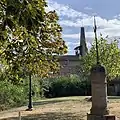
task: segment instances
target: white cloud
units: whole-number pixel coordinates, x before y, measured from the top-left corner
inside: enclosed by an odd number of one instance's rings
[[[100,17],[96,17],[97,25],[98,26],[97,33],[98,37],[99,37],[101,33],[104,37],[108,35],[110,37],[119,37],[120,35],[120,21],[116,19],[109,20],[103,19]],[[93,19],[92,17],[90,18],[91,17],[84,19],[84,25],[87,30],[88,25],[90,28],[91,26],[91,30],[93,31],[88,31],[84,33],[86,33],[86,37],[94,38],[92,37],[94,37],[93,28],[92,30],[93,26]],[[69,26],[79,28],[81,24],[81,20],[79,19],[77,20],[75,21],[77,22],[71,21],[66,21],[68,20],[60,21],[60,23],[63,27],[64,26]],[[69,34],[63,35],[63,37],[68,38],[76,38],[74,39],[78,38],[78,33],[76,34]]]
[[[59,4],[56,2],[52,0],[48,0],[48,5],[49,5],[47,9],[45,10],[49,11],[52,10],[56,10],[56,12],[57,12],[59,16],[67,16],[69,18],[79,18],[77,17],[81,18],[80,17],[84,18],[88,17],[88,15],[83,13],[70,8],[69,6],[61,4]]]
[[[94,36],[93,29],[92,31],[93,25],[93,18],[92,14],[91,16],[82,12],[78,11],[75,10],[66,5],[62,4],[58,4],[58,3],[52,0],[48,0],[49,8],[48,6],[47,10],[56,10],[58,14],[62,20],[59,21],[59,23],[63,28],[64,26],[63,32],[66,26],[67,27],[71,27],[75,28],[73,30],[76,28],[77,30],[81,25],[82,27],[82,23],[85,27],[85,28],[89,27],[91,28],[91,32],[90,30],[85,33],[86,35],[86,37],[88,44],[86,44],[90,47],[91,45],[88,43],[90,42],[93,40]],[[97,27],[98,27],[97,32],[98,38],[101,33],[103,36],[104,37],[108,35],[110,37],[119,37],[120,35],[120,14],[115,16],[113,17],[115,18],[108,20],[97,15],[96,16]],[[63,33],[63,38],[65,39],[69,38],[70,39],[79,39],[79,34],[77,33],[70,34],[68,33],[70,32],[66,32],[69,34],[64,34]],[[92,9],[88,7],[86,7],[83,9],[90,10]],[[70,44],[75,44],[73,43],[67,43],[69,47]]]
[[[75,42],[66,42],[66,46],[67,44],[68,46],[71,45],[78,46],[79,44],[79,42],[77,41],[73,41]]]
[[[92,44],[89,42],[87,42],[87,47],[88,49],[91,48]]]
[[[48,6],[49,4],[48,10],[56,10],[58,14],[60,17],[65,16],[67,16],[69,18],[74,18],[74,20],[66,19],[68,20],[62,20],[58,22],[62,25],[61,26],[79,27],[82,25],[82,21],[84,26],[88,26],[93,27],[93,16],[90,16],[86,14],[75,10],[66,5],[62,4],[58,4],[58,3],[52,0],[48,0]],[[100,27],[100,30],[98,30],[99,33],[99,31],[104,33],[105,32],[109,34],[113,33],[112,32],[116,33],[116,32],[120,27],[120,20],[116,18],[109,20],[106,19],[99,16],[96,16],[97,26]],[[90,7],[86,7],[84,8],[88,8]],[[120,17],[120,15],[117,16]]]
[[[63,38],[68,38],[75,39],[79,39],[79,34],[63,34]],[[93,38],[94,37],[94,33],[92,32],[86,32],[85,34],[86,38]]]
[[[83,9],[86,10],[92,10],[92,8],[87,6]]]
[[[63,38],[71,38],[78,39],[79,37],[79,35],[77,34],[63,34]]]
[[[63,20],[59,22],[62,26],[67,26],[76,27],[80,27],[83,23],[84,26],[88,26],[93,27],[93,16],[88,16],[87,18],[83,19],[79,19],[79,18],[73,21],[74,20]],[[97,27],[100,27],[104,29],[105,28],[116,28],[120,27],[120,20],[116,19],[108,20],[105,19],[100,17],[101,16],[98,16],[96,17]]]
[[[120,14],[116,15],[113,17],[116,19],[120,19]]]
[[[76,27],[80,27],[80,23],[79,25],[75,22],[68,20],[61,20],[63,21],[59,21],[59,23],[61,26],[65,26]]]

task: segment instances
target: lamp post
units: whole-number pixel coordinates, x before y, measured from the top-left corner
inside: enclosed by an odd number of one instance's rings
[[[32,109],[32,88],[31,75],[31,71],[29,74],[29,102],[27,111],[32,111],[33,107]]]
[[[96,60],[97,64],[100,64],[99,59],[99,55],[98,46],[97,33],[96,31],[97,29],[95,15],[94,18],[94,29],[93,27],[95,36],[96,46]]]

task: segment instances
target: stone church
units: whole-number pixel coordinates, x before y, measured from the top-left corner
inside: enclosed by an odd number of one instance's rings
[[[70,74],[74,74],[79,75],[79,69],[78,69],[80,65],[80,60],[79,62],[80,57],[85,56],[88,51],[86,43],[85,35],[85,31],[84,27],[81,27],[80,36],[80,45],[74,48],[75,54],[76,55],[64,55],[59,57],[59,61],[61,68],[60,66],[59,75],[62,76],[69,76]]]

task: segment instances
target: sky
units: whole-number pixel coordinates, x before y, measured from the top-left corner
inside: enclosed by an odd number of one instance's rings
[[[93,17],[95,14],[96,18],[97,28],[97,32],[98,38],[102,33],[103,37],[109,36],[110,40],[114,38],[120,38],[120,0],[48,0],[48,6],[47,10],[56,10],[57,14],[58,12],[59,19],[59,23],[62,27],[63,29],[62,36],[65,41],[66,41],[66,45],[68,46],[68,52],[67,54],[71,55],[75,54],[74,52],[74,48],[79,45],[79,37],[80,27],[84,26],[85,28],[85,33],[86,37],[87,47],[90,48],[94,38],[93,27]]]

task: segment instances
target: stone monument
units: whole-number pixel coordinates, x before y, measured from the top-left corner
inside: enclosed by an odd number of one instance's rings
[[[94,66],[91,69],[91,73],[90,78],[91,78],[92,96],[92,108],[91,106],[90,114],[87,115],[87,120],[105,120],[104,117],[104,116],[109,114],[108,110],[107,109],[107,85],[105,77],[106,79],[106,73],[105,69],[102,65],[98,64]]]
[[[91,74],[90,75],[91,85],[92,91],[91,89],[92,97],[92,106],[90,110],[90,114],[87,114],[87,120],[115,120],[115,116],[113,115],[109,115],[109,112],[107,108],[107,88],[106,75],[106,71],[104,66],[103,66],[99,63],[98,48],[97,44],[96,29],[96,23],[95,25],[94,32],[95,32],[96,48],[97,60],[97,64],[91,68],[91,72],[90,70]],[[95,23],[95,18],[94,21]]]
[[[91,68],[91,73],[90,77],[91,81],[92,93],[92,106],[90,110],[90,114],[87,114],[87,120],[114,120],[117,118],[113,115],[111,115],[110,116],[109,111],[107,108],[107,87],[106,76],[106,72],[105,67],[99,64],[96,65]]]

